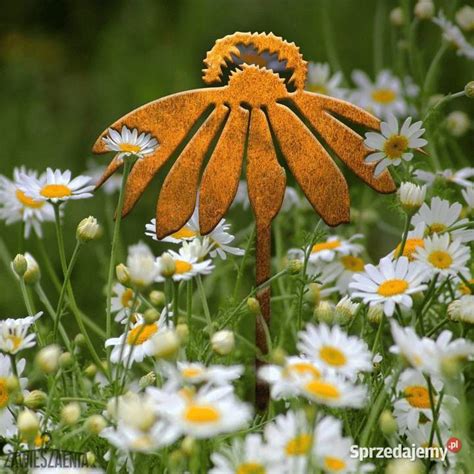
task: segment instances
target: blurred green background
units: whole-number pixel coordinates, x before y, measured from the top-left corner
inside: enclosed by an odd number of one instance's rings
[[[384,67],[391,67],[399,57],[397,33],[389,26],[388,13],[398,2],[381,0],[172,0],[99,1],[87,0],[21,0],[3,4],[0,22],[0,116],[1,146],[0,173],[10,177],[15,166],[25,165],[43,171],[47,166],[71,169],[76,174],[84,172],[88,160],[93,159],[105,164],[109,156],[92,157],[90,150],[98,134],[115,119],[138,106],[164,95],[201,86],[202,59],[217,38],[236,31],[271,31],[300,46],[306,60],[328,61],[332,48],[339,66],[348,79],[355,67],[374,75],[374,48],[382,41]],[[73,280],[81,306],[97,318],[104,310],[96,302],[105,282],[101,262],[106,261],[107,235],[102,246],[88,246],[80,259]],[[66,243],[69,254],[74,244],[74,228],[80,219],[91,214],[105,220],[104,195],[99,192],[94,199],[72,202],[67,205],[65,223],[67,230]],[[133,214],[125,220],[122,233],[126,244],[136,242],[154,211],[157,183],[151,186]],[[474,78],[472,63],[450,54],[444,63],[439,92],[460,91],[469,79]],[[8,269],[2,263],[0,277],[0,317],[25,314],[19,291]],[[425,61],[429,61],[441,44],[439,29],[429,21],[420,26],[420,50]],[[17,252],[18,226],[7,227],[0,222],[0,234],[12,255]],[[45,244],[59,274],[54,225],[45,225]],[[457,1],[445,0],[436,4],[451,13],[456,7]],[[25,248],[38,257],[34,237]],[[114,205],[109,201],[107,205],[110,212]],[[374,27],[379,34],[374,42]],[[334,40],[328,45],[328,33]],[[473,145],[471,137],[465,144]]]

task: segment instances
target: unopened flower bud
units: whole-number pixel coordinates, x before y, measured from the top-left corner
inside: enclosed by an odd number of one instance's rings
[[[175,274],[176,270],[176,263],[173,258],[170,254],[166,252],[162,254],[161,259],[161,273],[165,278],[170,277],[171,277]]]
[[[314,306],[318,306],[321,300],[321,285],[317,283],[309,283],[307,287],[308,288],[306,292],[305,293],[305,299]]]
[[[99,239],[102,235],[102,231],[101,227],[98,223],[97,219],[91,216],[85,218],[78,224],[76,232],[76,237],[79,242],[85,243],[90,241]]]
[[[168,359],[174,357],[178,351],[180,346],[180,340],[178,336],[175,331],[170,329],[156,334],[153,338],[154,356],[157,358],[163,358]]]
[[[97,373],[98,370],[96,365],[92,363],[91,363],[84,369],[84,373],[87,378],[92,379],[94,378]]]
[[[298,274],[302,271],[303,267],[303,263],[301,260],[297,259],[291,259],[290,261],[289,259],[287,266],[289,273],[294,275]]]
[[[467,83],[464,89],[465,93],[468,98],[474,98],[474,81],[469,81],[471,82]]]
[[[155,306],[162,307],[165,305],[166,299],[164,292],[156,290],[154,290],[150,292],[149,297],[150,302]]]
[[[356,315],[359,308],[359,303],[353,303],[349,297],[346,296],[340,300],[335,307],[334,320],[337,324],[342,325],[349,323]]]
[[[217,353],[221,355],[226,355],[232,352],[235,346],[235,337],[233,332],[229,330],[222,330],[213,334],[211,341],[212,349]]]
[[[47,394],[40,390],[34,390],[25,396],[24,400],[24,404],[27,408],[36,409],[40,408],[46,405],[47,399]]]
[[[194,452],[195,451],[197,446],[196,442],[194,437],[189,436],[185,436],[187,437],[184,437],[181,443],[181,450],[186,456],[191,457]]]
[[[57,344],[52,344],[41,349],[38,353],[35,360],[37,367],[46,374],[50,374],[56,372],[59,367],[59,359],[62,352],[61,348]]]
[[[403,182],[400,186],[398,193],[399,200],[401,205],[403,209],[407,214],[411,216],[415,214],[419,209],[422,205],[425,199],[426,195],[426,185],[420,186],[410,182]]]
[[[404,19],[404,15],[403,11],[401,7],[397,7],[393,9],[392,9],[390,13],[390,21],[393,25],[398,27],[403,26],[405,20]]]
[[[369,322],[375,325],[377,325],[381,323],[384,314],[383,305],[379,304],[377,304],[369,307],[367,314],[367,318]]]
[[[335,310],[334,305],[327,301],[321,301],[319,305],[314,309],[314,316],[317,321],[322,322],[329,324],[333,324],[335,315]]]
[[[144,389],[155,384],[156,380],[156,375],[155,373],[151,371],[139,379],[139,388],[143,390]]]
[[[156,322],[160,317],[160,313],[156,310],[152,308],[148,308],[144,313],[143,316],[145,324],[152,324]]]
[[[128,268],[123,263],[116,265],[116,276],[118,281],[123,285],[128,286],[130,283],[130,274]]]
[[[34,412],[29,409],[25,409],[19,413],[17,420],[17,426],[20,433],[22,437],[29,442],[32,442],[35,438],[38,432],[40,425],[39,420],[37,416]]]
[[[447,310],[448,318],[452,321],[459,321],[470,324],[474,324],[474,295],[464,295],[461,299],[452,301],[449,305]]]
[[[9,399],[11,402],[12,403],[16,405],[23,405],[24,401],[24,396],[22,392],[21,391],[17,391],[10,395],[9,394]]]
[[[432,1],[430,0],[420,0],[415,6],[414,12],[416,17],[422,20],[427,20],[431,19],[434,15],[435,11],[435,7]]]
[[[285,363],[287,355],[286,351],[282,348],[280,347],[276,347],[270,354],[270,362],[273,364],[283,366]]]
[[[69,352],[64,352],[59,358],[59,363],[60,367],[64,369],[68,369],[72,367],[74,363],[74,359],[71,353]]]
[[[469,32],[474,31],[474,7],[466,5],[459,9],[455,16],[457,22],[464,31]]]
[[[16,391],[20,389],[20,384],[19,380],[16,376],[12,375],[6,378],[6,388],[8,393],[11,393]]]
[[[26,252],[25,257],[27,261],[27,269],[23,276],[23,281],[24,279],[25,284],[33,286],[40,280],[41,276],[40,268],[37,262],[32,255]]]
[[[397,423],[392,414],[389,410],[384,410],[381,414],[379,420],[379,425],[382,432],[387,436],[397,433]]]
[[[446,127],[449,132],[455,137],[460,137],[464,135],[469,129],[470,125],[470,121],[469,117],[465,112],[459,111],[452,111],[446,118]]]
[[[76,424],[79,420],[81,413],[81,408],[78,402],[71,402],[63,407],[60,414],[61,418],[61,422],[65,425],[72,426]]]
[[[178,323],[176,327],[176,333],[179,339],[181,345],[183,345],[187,343],[189,335],[189,328],[187,324],[185,323]]]
[[[12,268],[14,271],[18,276],[18,277],[22,278],[25,273],[27,269],[28,264],[25,256],[21,254],[17,254],[12,262]]]
[[[94,453],[92,451],[88,451],[86,454],[86,461],[88,466],[91,467],[95,465],[96,461],[96,457]]]
[[[259,301],[255,298],[250,296],[247,300],[247,306],[251,314],[256,315],[262,314],[261,313],[261,309]]]
[[[100,415],[95,414],[97,415],[92,415],[87,418],[84,424],[84,428],[90,433],[94,435],[98,435],[107,425],[107,423],[105,419]]]

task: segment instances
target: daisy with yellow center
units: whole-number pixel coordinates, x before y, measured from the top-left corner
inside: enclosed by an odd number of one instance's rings
[[[22,175],[22,182],[19,186],[19,190],[23,193],[25,197],[30,198],[36,201],[48,201],[52,203],[59,203],[64,201],[88,198],[92,197],[91,191],[94,191],[94,186],[89,184],[92,178],[85,176],[79,176],[73,179],[69,170],[63,172],[58,169],[54,170],[49,167],[46,171],[46,176],[43,182],[26,175]]]
[[[349,286],[354,274],[363,272],[365,264],[364,259],[356,253],[352,254],[346,255],[337,255],[334,260],[315,273],[321,275],[320,279],[322,283],[334,282],[334,289],[338,291],[341,294],[347,294]],[[325,293],[329,293],[330,289],[322,291]]]
[[[348,240],[335,236],[331,236],[324,242],[320,242],[313,245],[310,253],[309,260],[312,264],[319,262],[329,262],[333,261],[336,255],[358,255],[362,250],[362,246],[354,241],[361,238],[362,234],[355,234]]]
[[[411,124],[411,117],[408,117],[400,128],[397,119],[392,115],[390,115],[387,122],[381,122],[381,133],[371,132],[366,133],[364,144],[375,152],[369,154],[365,159],[365,163],[376,163],[374,172],[374,176],[379,176],[391,165],[397,166],[403,161],[410,161],[414,155],[410,150],[419,148],[426,145],[427,141],[421,137],[425,131],[422,127],[422,121]]]
[[[143,132],[139,134],[139,130],[135,129],[130,130],[124,125],[120,132],[110,128],[107,136],[102,139],[108,150],[118,152],[116,159],[120,160],[127,156],[134,155],[141,158],[154,153],[158,146],[158,141],[151,134]]]
[[[457,239],[452,242],[448,233],[440,235],[435,234],[431,237],[427,237],[424,241],[424,246],[417,249],[415,256],[416,261],[426,267],[432,275],[439,275],[443,277],[455,276],[459,273],[468,273],[467,264],[470,258],[470,250],[468,246],[464,245]]]
[[[0,321],[0,350],[9,354],[16,354],[22,350],[32,347],[36,344],[36,335],[28,332],[37,319],[39,319],[43,313],[39,312],[34,316],[28,316],[24,318],[11,319],[11,318]]]
[[[426,270],[424,266],[414,262],[410,262],[407,257],[401,257],[393,262],[390,255],[380,260],[379,265],[375,266],[371,264],[365,265],[365,272],[362,274],[355,274],[352,281],[349,286],[353,291],[351,295],[354,298],[361,298],[365,304],[375,305],[379,304],[383,304],[384,312],[389,317],[393,315],[397,304],[411,309],[413,303],[411,295],[423,291],[427,286],[423,283],[426,277]]]
[[[299,332],[299,341],[297,347],[304,355],[324,369],[332,372],[341,374],[351,379],[356,379],[358,372],[372,371],[372,356],[365,342],[361,339],[355,336],[349,336],[337,325],[330,327],[323,323],[316,326],[308,324],[304,331]]]
[[[457,51],[457,55],[466,57],[471,60],[474,60],[474,47],[465,37],[459,27],[452,23],[447,19],[441,10],[437,17],[432,20],[441,28],[443,34],[443,38],[450,43],[455,47]]]
[[[117,313],[115,317],[115,321],[124,324],[127,322],[127,318],[129,314],[137,311],[140,303],[136,303],[134,309],[132,307],[135,297],[134,291],[130,288],[126,287],[117,282],[113,287],[113,291],[114,295],[111,300],[111,309],[112,313]]]
[[[308,65],[307,90],[316,93],[335,97],[342,98],[347,94],[347,91],[340,87],[342,79],[342,75],[339,71],[331,76],[330,66],[326,63],[314,63],[310,62]]]

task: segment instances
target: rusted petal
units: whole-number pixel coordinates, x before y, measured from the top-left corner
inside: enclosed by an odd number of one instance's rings
[[[249,199],[258,224],[269,225],[278,212],[281,207],[284,195],[286,182],[286,177],[284,169],[279,165],[273,143],[269,125],[265,113],[260,109],[252,109],[251,113],[249,135],[247,153],[247,165],[246,172],[247,178]]]
[[[294,176],[308,199],[316,211],[327,224],[333,226],[349,222],[349,213],[350,201],[348,187],[342,174],[323,147],[296,115],[284,105],[276,104],[269,107],[269,114],[271,125],[278,140],[281,149]]]
[[[208,163],[202,178],[199,199],[199,216],[200,232],[204,235],[212,231],[226,213],[236,194],[241,173],[248,123],[249,112],[240,106],[232,108],[223,131]]]
[[[156,213],[156,229],[157,237],[161,239],[182,228],[191,216],[195,207],[201,168],[207,152],[211,143],[227,114],[229,109],[223,105],[218,105],[193,137],[187,144],[169,172],[164,182],[158,199]]]
[[[343,162],[366,183],[378,192],[385,193],[390,193],[396,191],[396,186],[389,172],[385,171],[377,178],[374,177],[375,163],[365,163],[364,159],[370,152],[363,143],[364,139],[358,134],[329,113],[322,109],[319,97],[308,93],[297,95],[296,103],[305,117],[306,117],[332,150],[336,153]],[[325,98],[324,103],[328,104],[331,99]],[[348,103],[347,108],[356,108]]]

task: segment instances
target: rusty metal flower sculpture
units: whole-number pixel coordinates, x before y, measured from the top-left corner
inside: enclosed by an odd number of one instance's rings
[[[179,93],[153,101],[122,117],[101,134],[93,148],[94,153],[104,153],[110,150],[107,139],[111,128],[117,136],[124,126],[153,136],[159,142],[157,146],[137,160],[129,176],[126,186],[123,215],[129,213],[157,172],[170,160],[175,160],[160,189],[156,210],[156,232],[159,239],[180,230],[191,216],[199,195],[199,222],[202,235],[209,233],[226,213],[235,196],[244,163],[244,156],[249,197],[256,222],[256,283],[261,284],[270,277],[271,236],[270,227],[282,204],[286,182],[285,170],[279,163],[276,150],[280,150],[291,172],[314,209],[328,225],[335,226],[349,221],[350,200],[348,186],[341,172],[328,153],[329,149],[363,181],[378,192],[389,193],[396,189],[388,171],[374,178],[374,165],[363,161],[369,152],[363,144],[363,138],[348,126],[346,122],[379,130],[379,119],[347,102],[304,90],[307,68],[298,47],[272,34],[235,33],[218,40],[206,56],[203,81],[212,87]],[[267,324],[270,317],[270,296],[267,288],[258,295]],[[108,179],[124,162],[118,156],[110,163],[99,184]],[[257,325],[257,343],[262,352],[266,353],[266,342],[263,328]],[[226,80],[224,70],[233,62],[235,67]],[[268,57],[282,67],[270,67]],[[123,151],[134,151],[130,146]]]

